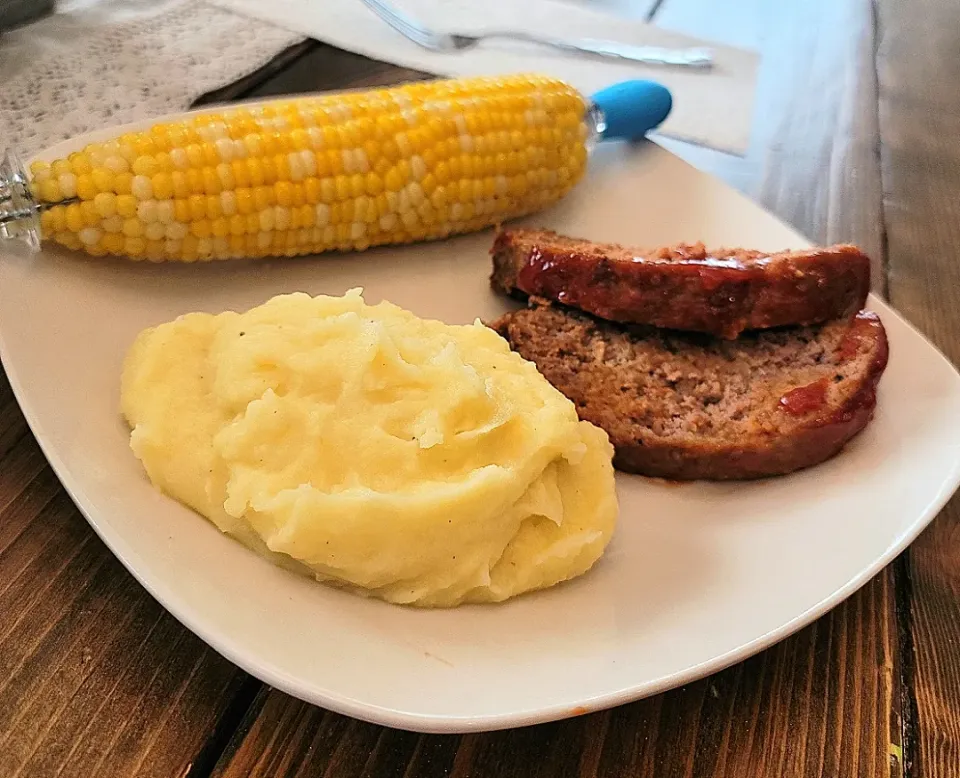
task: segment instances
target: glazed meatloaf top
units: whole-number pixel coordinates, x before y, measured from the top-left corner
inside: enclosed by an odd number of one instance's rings
[[[533,363],[554,386],[575,403],[581,417],[607,430],[615,449],[615,464],[620,470],[673,479],[745,479],[783,474],[821,462],[835,454],[871,420],[876,401],[875,389],[887,362],[888,345],[884,329],[876,314],[865,312],[817,326],[783,328],[747,334],[733,342],[696,334],[614,324],[534,298],[527,309],[509,313],[490,325],[508,340],[514,350]]]
[[[746,330],[818,323],[852,315],[863,307],[870,288],[870,259],[854,246],[845,245],[770,254],[741,248],[708,250],[701,244],[686,244],[650,249],[588,242],[547,231],[505,230],[499,233],[491,250],[493,262],[492,286],[517,297],[534,295],[572,306],[609,320],[708,333],[732,340]]]

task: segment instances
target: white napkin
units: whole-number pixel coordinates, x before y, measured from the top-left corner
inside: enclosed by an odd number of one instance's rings
[[[25,158],[57,141],[103,127],[186,110],[198,96],[236,80],[260,68],[281,51],[303,38],[280,27],[267,27],[258,21],[197,0],[60,0],[55,14],[5,34],[0,44],[0,146],[12,146]]]
[[[707,42],[636,21],[553,0],[390,0],[395,6],[435,30],[468,33],[496,28],[549,34],[556,37],[606,39],[625,43],[673,47],[708,46],[714,50],[717,65],[711,71],[693,72],[573,55],[542,47],[504,41],[490,41],[466,52],[440,53],[423,49],[396,32],[357,0],[209,0],[224,8],[255,17],[332,45],[382,61],[441,75],[460,76],[531,71],[543,72],[566,80],[587,94],[621,80],[641,77],[659,81],[672,90],[675,108],[660,130],[666,135],[740,155],[748,148],[758,61],[756,53]]]

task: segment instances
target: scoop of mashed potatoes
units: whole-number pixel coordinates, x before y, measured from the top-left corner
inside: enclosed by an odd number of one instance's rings
[[[279,564],[390,602],[424,606],[497,601],[581,575],[601,556],[613,532],[617,513],[611,446],[604,431],[577,418],[575,408],[497,334],[479,323],[459,327],[422,319],[388,302],[369,306],[356,289],[342,297],[283,295],[245,313],[189,314],[141,333],[126,357],[122,379],[122,411],[132,430],[130,445],[156,487],[210,519],[219,528]]]

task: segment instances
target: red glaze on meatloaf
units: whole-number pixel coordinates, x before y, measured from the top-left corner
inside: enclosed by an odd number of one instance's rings
[[[870,260],[857,247],[846,245],[771,254],[745,249],[722,249],[710,252],[700,243],[650,249],[592,243],[547,231],[505,230],[499,233],[491,250],[494,268],[491,280],[493,287],[518,297],[538,296],[580,309],[607,320],[707,333],[732,340],[745,330],[812,324],[852,315],[864,306],[870,285]]]

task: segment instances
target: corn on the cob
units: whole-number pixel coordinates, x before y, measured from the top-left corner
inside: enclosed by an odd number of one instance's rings
[[[45,208],[40,220],[43,237],[93,255],[124,255],[134,259],[190,261],[242,257],[291,256],[431,239],[477,230],[542,208],[564,196],[583,174],[587,155],[586,102],[579,92],[559,81],[534,75],[415,83],[391,89],[287,100],[191,116],[89,146],[65,159],[31,165],[33,194],[43,204],[75,201]]]

